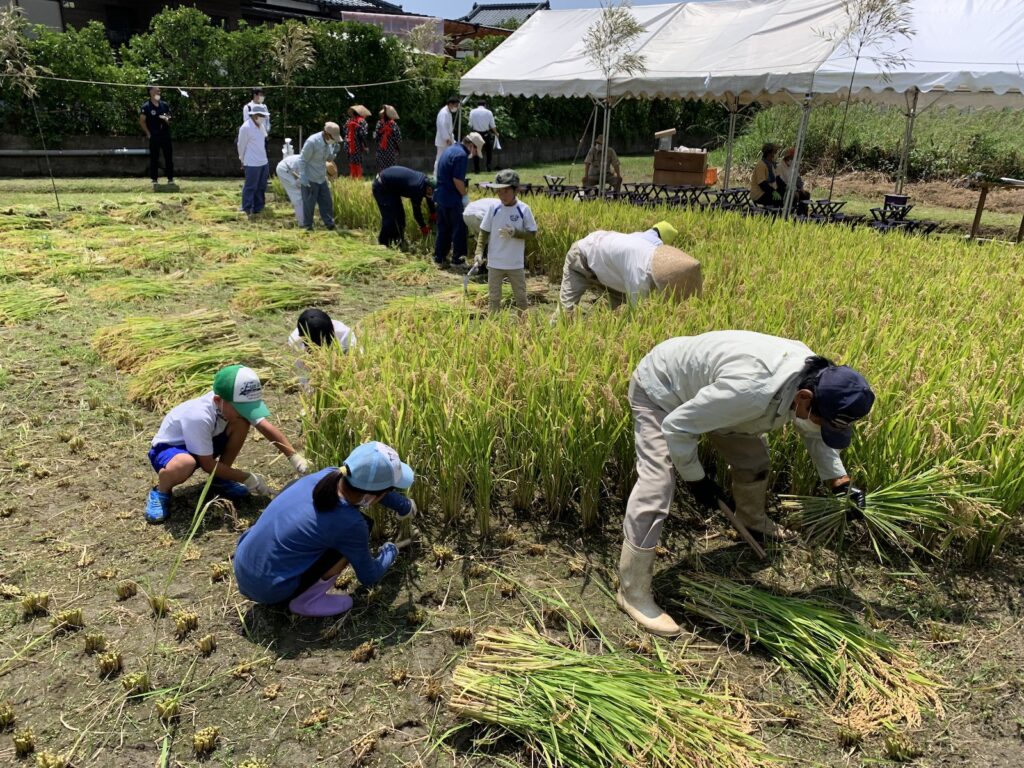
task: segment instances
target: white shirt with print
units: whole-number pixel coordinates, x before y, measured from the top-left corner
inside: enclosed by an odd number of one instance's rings
[[[498,200],[488,209],[480,226],[481,231],[488,233],[488,267],[498,269],[523,269],[525,265],[525,241],[518,238],[503,238],[500,233],[502,228],[511,227],[520,232],[537,232],[537,225],[531,210],[527,204],[518,199],[510,206],[505,206]]]
[[[213,400],[215,394],[211,391],[204,395],[181,404],[172,409],[164,419],[151,445],[169,445],[183,447],[190,453],[199,456],[212,456],[214,452],[213,439],[225,431],[227,423],[219,414]]]

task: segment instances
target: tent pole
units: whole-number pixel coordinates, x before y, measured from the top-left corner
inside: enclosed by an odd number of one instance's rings
[[[611,112],[612,106],[609,99],[606,99],[605,106],[603,134],[604,140],[602,145],[601,166],[599,177],[599,192],[602,198],[604,197],[607,172],[607,165],[608,149],[610,141],[610,130]]]
[[[796,181],[799,177],[800,162],[802,157],[803,146],[808,125],[813,93],[807,93],[804,98],[801,119],[797,136],[793,168],[790,175],[791,183],[787,184],[782,213],[783,218],[788,218],[793,206],[793,199],[796,193]]]
[[[730,182],[733,148],[736,124],[738,112],[738,97],[734,103],[728,104],[729,114],[729,124],[727,146],[727,154],[723,184],[723,189],[730,189]]]
[[[902,149],[899,167],[894,192],[896,194],[902,194],[904,185],[909,167],[909,154],[915,120],[916,120],[919,89],[914,87],[913,97],[908,110],[905,114],[906,118],[905,134]]]

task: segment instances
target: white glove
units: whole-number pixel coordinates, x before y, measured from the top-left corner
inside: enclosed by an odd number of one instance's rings
[[[270,496],[272,492],[269,486],[263,478],[253,473],[249,473],[246,477],[243,483],[248,490],[255,495]]]
[[[499,236],[503,239],[512,239],[515,235],[515,228],[511,226],[506,226],[499,229]]]
[[[294,452],[288,459],[297,475],[306,475],[309,471],[309,463],[305,457],[300,452]]]

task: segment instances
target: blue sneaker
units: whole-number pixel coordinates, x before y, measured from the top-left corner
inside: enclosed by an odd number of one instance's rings
[[[215,493],[229,499],[239,499],[247,497],[250,493],[248,488],[244,484],[219,478],[214,478],[210,489]]]
[[[164,522],[168,516],[171,500],[171,494],[160,492],[156,487],[150,491],[145,511],[145,517],[148,523],[158,524]]]

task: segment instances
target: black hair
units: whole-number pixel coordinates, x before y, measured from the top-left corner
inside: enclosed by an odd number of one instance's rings
[[[352,492],[364,494],[381,494],[396,490],[392,487],[377,491],[370,491],[357,487],[348,479],[350,474],[347,465],[343,465],[343,467],[332,471],[319,480],[314,488],[312,496],[314,508],[317,512],[328,512],[336,508],[339,503],[339,483]]]
[[[297,329],[301,337],[310,343],[320,346],[324,346],[330,343],[335,337],[334,328],[331,318],[322,310],[314,308],[303,310],[297,321]]]
[[[336,508],[339,503],[338,485],[345,475],[341,470],[335,469],[320,479],[314,488],[312,495],[314,509],[318,512],[328,512]]]
[[[809,390],[816,396],[816,387],[821,373],[827,368],[834,366],[834,362],[822,356],[814,355],[806,358],[804,367],[800,374],[800,378],[798,382],[798,390]],[[811,412],[816,415],[820,415],[816,409],[814,400],[811,404]]]
[[[770,142],[762,145],[762,149],[761,152],[762,156],[766,156],[774,152],[777,152],[778,148],[776,144]]]
[[[251,95],[254,96],[258,94],[263,94],[264,92],[263,88],[261,87],[255,87],[251,89]]]
[[[477,105],[480,106],[486,106],[486,101],[487,100],[482,98],[477,100]]]

